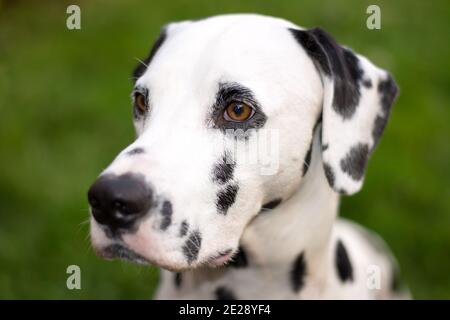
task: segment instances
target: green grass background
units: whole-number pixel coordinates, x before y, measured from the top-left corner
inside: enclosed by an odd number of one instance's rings
[[[450,3],[446,1],[309,1],[280,0],[266,1],[247,0],[203,1],[182,0],[160,1],[0,1],[0,298],[101,298],[150,298],[157,282],[157,269],[131,265],[124,262],[106,262],[96,257],[89,246],[87,218],[86,190],[97,175],[134,136],[129,98],[131,69],[137,64],[135,57],[144,57],[162,25],[170,21],[197,18],[220,13],[254,12],[284,17],[306,27],[323,26],[340,42],[350,46],[392,72],[399,84],[401,92],[385,134],[369,165],[365,186],[357,196],[342,199],[341,214],[376,230],[389,243],[400,262],[404,277],[416,298],[450,298],[450,112],[449,105],[450,73],[449,31]],[[69,31],[65,26],[67,4],[78,3],[82,11],[82,31]],[[382,30],[371,31],[365,28],[368,4],[379,4],[382,14]],[[66,288],[66,267],[71,264],[80,265],[82,272],[82,289],[71,291]]]

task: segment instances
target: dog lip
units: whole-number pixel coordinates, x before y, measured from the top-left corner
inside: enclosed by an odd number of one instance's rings
[[[116,258],[140,264],[152,264],[149,260],[137,253],[123,245],[118,243],[114,243],[98,251],[98,253],[102,258],[109,259],[114,259]]]
[[[95,249],[97,254],[101,257],[107,260],[120,259],[134,263],[145,265],[151,265],[166,269],[173,272],[185,271],[192,268],[180,266],[173,266],[169,264],[158,263],[143,256],[137,253],[129,248],[123,244],[119,243],[115,243],[105,247],[101,249]]]
[[[208,264],[212,265],[213,266],[220,266],[226,264],[233,256],[233,250],[231,249],[227,249],[227,250],[219,252],[219,253],[213,256],[208,259]]]
[[[120,259],[131,262],[144,265],[153,265],[174,272],[179,272],[194,269],[203,265],[208,265],[212,267],[219,267],[225,265],[233,256],[233,250],[229,249],[221,252],[211,257],[204,263],[198,262],[190,266],[186,265],[175,265],[167,263],[157,263],[137,253],[122,243],[114,243],[100,249],[95,249],[97,255],[104,259],[109,260]]]

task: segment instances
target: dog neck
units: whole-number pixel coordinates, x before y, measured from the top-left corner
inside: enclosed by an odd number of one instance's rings
[[[271,268],[280,264],[290,264],[299,254],[304,253],[308,258],[309,263],[316,261],[320,265],[325,258],[329,245],[332,228],[336,218],[339,200],[338,194],[331,189],[324,174],[319,134],[317,129],[314,139],[310,166],[299,187],[292,196],[285,200],[277,207],[267,212],[263,211],[252,221],[245,231],[241,240],[241,245],[245,248],[249,258],[257,265]]]

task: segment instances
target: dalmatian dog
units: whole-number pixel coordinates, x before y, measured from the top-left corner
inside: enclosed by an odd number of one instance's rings
[[[350,221],[337,218],[340,195],[351,195],[361,190],[367,163],[385,127],[398,90],[393,78],[366,58],[339,44],[321,28],[305,29],[283,19],[252,14],[234,14],[169,24],[164,27],[149,55],[134,71],[133,112],[137,137],[101,174],[88,191],[91,216],[91,242],[97,254],[108,259],[119,258],[162,268],[155,298],[162,299],[387,299],[408,297],[407,289],[399,285],[398,266],[379,236]],[[248,150],[255,146],[262,131],[276,136],[276,152],[269,157],[276,169],[267,173],[260,169],[268,164],[246,161],[237,155],[237,149]]]

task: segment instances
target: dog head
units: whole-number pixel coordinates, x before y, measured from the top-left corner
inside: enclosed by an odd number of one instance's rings
[[[264,208],[272,208],[289,197],[300,185],[309,165],[314,128],[321,129],[323,168],[330,187],[339,193],[352,194],[361,188],[367,160],[385,127],[397,88],[388,73],[376,67],[366,59],[339,45],[321,29],[304,30],[285,20],[254,15],[230,15],[166,25],[151,51],[150,56],[135,69],[134,76],[136,80],[132,94],[137,139],[121,152],[90,188],[88,195],[91,211],[91,239],[96,252],[107,258],[119,257],[139,262],[148,262],[172,270],[224,264],[236,251],[245,227]]]

